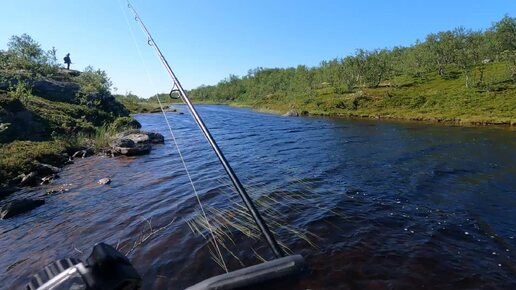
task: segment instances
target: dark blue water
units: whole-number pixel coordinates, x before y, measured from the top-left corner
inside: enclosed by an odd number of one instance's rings
[[[516,134],[508,129],[470,128],[410,123],[344,120],[321,118],[290,118],[222,106],[197,106],[226,156],[265,216],[283,247],[289,252],[304,254],[311,269],[304,277],[269,287],[301,289],[516,289],[516,239]],[[143,277],[145,289],[158,288],[181,289],[223,271],[213,258],[208,241],[193,228],[195,221],[202,221],[195,195],[161,114],[137,115],[145,130],[157,130],[167,136],[166,145],[155,147],[150,155],[133,158],[94,157],[81,160],[66,168],[53,185],[24,191],[18,195],[41,196],[50,188],[65,187],[70,191],[45,196],[47,204],[29,213],[0,223],[0,285],[7,288],[23,283],[27,276],[54,259],[70,256],[85,257],[94,243],[104,241],[117,246],[128,255]],[[239,201],[221,167],[188,114],[167,113],[195,186],[213,226],[225,233],[220,239],[224,261],[230,270],[260,262],[258,257],[271,258],[271,253],[259,236],[247,235],[233,225],[247,219],[239,210]],[[96,180],[109,176],[114,181],[108,186],[96,185]],[[209,230],[200,228],[200,232],[208,238]],[[154,230],[159,230],[147,239],[141,239]]]

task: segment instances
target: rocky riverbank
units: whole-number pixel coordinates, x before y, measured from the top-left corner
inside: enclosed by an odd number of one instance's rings
[[[8,181],[8,186],[4,186],[0,191],[0,200],[16,192],[19,188],[28,186],[32,187],[51,183],[58,178],[63,166],[73,164],[74,160],[78,158],[85,158],[96,154],[100,155],[117,156],[131,156],[147,154],[151,151],[154,144],[164,144],[164,136],[155,132],[148,132],[134,129],[121,132],[110,138],[109,146],[102,148],[96,148],[90,147],[79,150],[72,154],[64,152],[61,155],[61,160],[54,160],[59,163],[58,166],[37,162],[32,172],[23,173]],[[0,219],[9,218],[24,213],[44,204],[44,199],[14,199],[0,207]],[[99,180],[99,184],[108,184],[111,180],[107,178]],[[65,187],[60,191],[66,191]]]
[[[55,50],[47,52],[28,35],[12,36],[6,51],[0,50],[0,200],[13,193],[20,187],[51,183],[53,179],[58,178],[62,167],[73,162],[75,158],[83,158],[96,154],[106,154],[113,156],[120,154],[132,155],[143,154],[150,151],[150,144],[162,142],[164,138],[140,131],[131,131],[125,135],[116,135],[129,129],[138,129],[142,126],[131,117],[128,109],[111,94],[111,81],[104,71],[88,67],[81,71],[63,69],[56,63]]]

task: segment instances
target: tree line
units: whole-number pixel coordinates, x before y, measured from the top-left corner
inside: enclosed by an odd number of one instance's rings
[[[418,81],[424,81],[427,76],[433,73],[443,79],[462,77],[465,88],[486,86],[485,66],[491,63],[504,63],[506,67],[504,81],[516,83],[516,18],[506,16],[487,29],[477,31],[459,27],[455,29],[427,35],[425,39],[407,47],[398,46],[390,49],[381,49],[369,50],[359,49],[352,55],[321,62],[316,68],[300,65],[295,68],[257,68],[249,70],[246,76],[231,75],[216,85],[208,86],[204,85],[189,91],[190,96],[198,98],[224,101],[249,100],[267,97],[292,96],[312,96],[315,90],[325,86],[332,86],[337,93],[346,93],[362,88],[375,88],[382,85],[398,87],[403,76],[412,78]]]

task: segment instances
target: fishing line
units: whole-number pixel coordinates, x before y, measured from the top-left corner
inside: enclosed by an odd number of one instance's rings
[[[149,31],[131,3],[127,0],[128,6],[132,11],[136,20],[140,25],[141,30],[146,34],[148,43],[154,50],[154,51],[169,75],[174,85],[174,89],[170,93],[177,92],[189,110],[191,115],[213,150],[234,186],[253,218],[255,222],[276,258],[280,258],[286,256],[280,247],[274,236],[268,227],[265,221],[259,212],[254,203],[236,174],[213,137],[199,114],[172,69],[162,52]],[[163,108],[161,107],[163,114],[165,115]]]
[[[176,138],[169,121],[167,117],[161,101],[158,94],[155,95],[157,99],[162,113],[164,117],[172,139],[186,173],[187,176],[195,195],[203,216],[208,227],[208,229],[212,238],[212,245],[215,247],[225,271],[229,272],[224,260],[219,246],[212,227],[207,216],[192,178],[187,166],[185,160],[176,140]],[[126,13],[120,0],[119,1],[119,5],[124,15],[124,18],[129,29],[134,43],[137,49],[140,59],[144,66],[149,81],[157,93],[157,87],[152,78],[146,62],[141,51],[131,26],[128,20],[128,17]],[[132,10],[135,15],[135,20],[141,24],[142,24],[141,20],[129,1],[127,1],[128,7],[132,9]],[[148,39],[148,44],[152,46],[156,44],[150,39]],[[156,52],[157,56],[161,59],[161,56]],[[147,32],[141,27],[141,28],[145,34]],[[174,88],[176,87],[176,83],[174,81]]]

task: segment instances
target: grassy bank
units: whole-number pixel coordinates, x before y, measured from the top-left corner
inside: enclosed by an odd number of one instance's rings
[[[148,113],[157,113],[161,112],[160,101],[163,108],[167,111],[177,111],[169,106],[181,102],[177,99],[173,99],[167,94],[159,94],[149,98],[141,98],[129,92],[124,95],[115,95],[116,100],[123,104],[127,108],[131,114]],[[159,101],[157,100],[159,96]]]
[[[411,46],[398,46],[371,50],[357,49],[354,54],[339,58],[321,61],[318,66],[310,67],[303,65],[287,68],[258,68],[249,70],[246,76],[231,75],[214,86],[199,86],[188,93],[199,102],[215,102],[284,113],[289,112],[303,114],[377,118],[389,118],[486,125],[493,124],[514,125],[516,121],[516,29],[516,18],[506,16],[485,30],[472,30],[460,27],[451,30],[428,34],[424,40],[417,41]]]
[[[97,108],[79,104],[52,101],[33,95],[28,91],[23,95],[17,95],[10,92],[0,94],[0,120],[8,120],[0,134],[0,188],[9,185],[17,176],[34,171],[38,164],[43,163],[58,166],[62,165],[76,151],[88,148],[93,150],[102,149],[109,137],[126,128],[138,127],[139,125],[135,120],[128,116],[120,115]]]
[[[7,51],[0,51],[0,198],[10,191],[5,188],[19,185],[19,177],[37,171],[41,163],[57,166],[63,165],[75,151],[87,149],[92,150],[103,147],[111,135],[126,128],[140,127],[139,123],[130,117],[128,110],[113,97],[110,92],[111,83],[105,72],[88,67],[83,72],[60,69],[55,61],[55,50],[46,53],[29,35],[12,37]]]
[[[516,125],[516,84],[506,81],[495,82],[491,87],[477,88],[466,88],[458,72],[454,78],[443,79],[435,73],[430,73],[421,78],[415,78],[407,76],[402,76],[382,82],[377,88],[364,88],[349,92],[342,92],[336,87],[326,84],[314,90],[313,96],[300,95],[280,96],[272,94],[255,100],[237,100],[220,102],[236,106],[241,106],[283,114],[293,109],[301,114],[348,117],[383,118],[445,122],[450,122],[467,125],[487,125],[491,124]],[[503,63],[487,65],[485,73],[489,74],[496,78],[502,79],[506,67]]]

